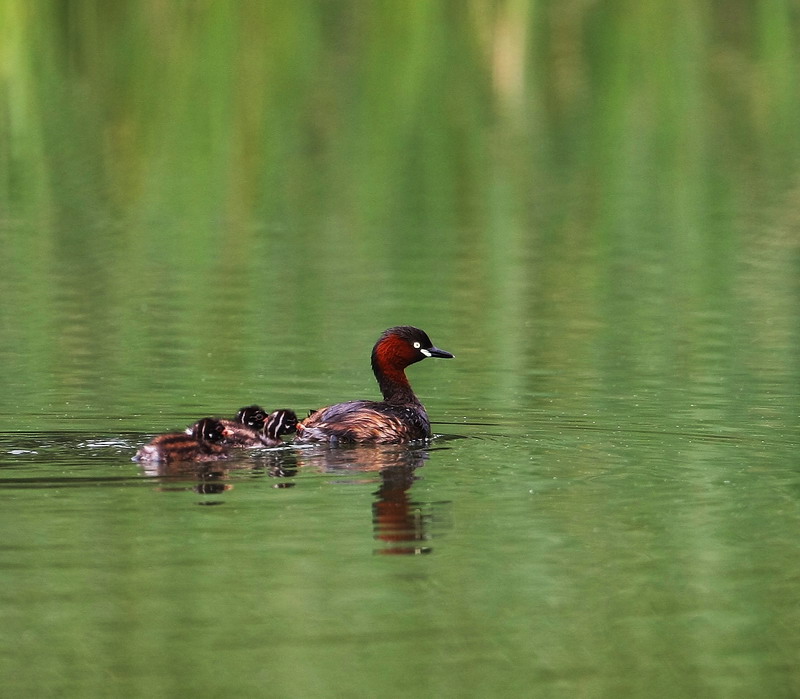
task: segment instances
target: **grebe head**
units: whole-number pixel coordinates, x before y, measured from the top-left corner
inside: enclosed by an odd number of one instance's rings
[[[409,365],[430,357],[445,358],[453,358],[454,354],[435,347],[426,333],[420,329],[410,326],[396,326],[384,331],[373,349],[372,358],[373,367],[398,369],[402,369]]]
[[[294,433],[297,429],[298,419],[294,411],[290,410],[276,410],[267,417],[264,426],[264,433],[269,437],[273,439],[278,439],[283,435]]]
[[[211,442],[221,442],[226,433],[225,427],[219,420],[212,418],[204,418],[193,425],[191,434],[196,439]]]
[[[261,430],[264,426],[265,421],[267,418],[267,414],[260,406],[254,405],[241,408],[238,412],[235,419],[236,421],[256,430]]]

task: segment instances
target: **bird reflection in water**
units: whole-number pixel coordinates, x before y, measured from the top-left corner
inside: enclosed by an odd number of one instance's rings
[[[229,466],[220,462],[153,462],[142,465],[144,474],[158,480],[159,484],[157,489],[162,492],[170,492],[191,490],[203,495],[218,495],[234,487],[228,482]],[[220,502],[203,501],[202,504],[221,504]]]
[[[300,465],[309,468],[316,468],[325,472],[351,476],[361,473],[378,473],[380,480],[372,507],[372,515],[374,538],[384,544],[374,552],[383,555],[417,555],[431,553],[432,549],[429,542],[433,535],[430,528],[442,523],[442,510],[451,503],[445,502],[423,502],[411,499],[409,491],[419,477],[415,471],[430,458],[429,450],[399,445],[386,446],[374,445],[323,447],[301,451]]]
[[[245,458],[208,462],[154,462],[142,464],[144,475],[158,479],[160,483],[159,490],[166,492],[182,490],[190,490],[203,495],[218,495],[235,487],[230,481],[231,473],[259,476],[265,475],[271,478],[280,479],[292,478],[297,472],[297,464],[294,452],[283,449],[266,451]],[[288,488],[296,485],[290,481],[278,480],[272,487],[279,488]],[[204,505],[221,504],[221,501],[202,501]]]
[[[373,537],[382,544],[374,553],[385,555],[417,555],[431,553],[430,539],[434,536],[433,530],[446,528],[449,502],[424,502],[410,498],[411,487],[419,478],[416,470],[430,458],[430,449],[400,445],[370,445],[336,446],[321,445],[308,448],[270,450],[238,458],[209,462],[151,462],[141,464],[145,475],[158,479],[160,491],[190,490],[205,496],[219,495],[233,488],[232,480],[238,476],[251,477],[267,476],[275,479],[274,488],[290,488],[298,485],[293,479],[299,468],[344,476],[352,482],[365,483],[365,477],[378,483],[372,508]],[[204,499],[198,504],[207,505],[224,504],[220,499]]]
[[[266,475],[272,478],[281,479],[291,479],[297,475],[297,457],[293,450],[284,449],[277,451],[270,451],[254,456],[251,462],[253,475]],[[277,489],[291,488],[296,486],[296,482],[289,480],[279,480],[271,486]]]

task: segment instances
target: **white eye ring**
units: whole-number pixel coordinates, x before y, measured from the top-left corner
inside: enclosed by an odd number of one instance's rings
[[[414,348],[419,349],[421,348],[421,344],[418,342],[414,342],[413,344]]]

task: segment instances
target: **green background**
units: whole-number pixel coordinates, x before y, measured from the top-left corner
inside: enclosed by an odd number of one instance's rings
[[[0,673],[13,696],[566,696],[797,696],[800,653],[797,448],[800,441],[800,74],[797,2],[608,1],[214,2],[5,1],[0,6],[0,446],[0,568]],[[428,451],[285,451],[241,460],[223,480],[231,490],[204,492],[195,479],[147,473],[128,459],[150,435],[255,402],[303,411],[336,401],[377,395],[367,356],[382,329],[406,322],[423,328],[457,359],[414,366],[408,373],[440,435]],[[389,501],[418,522],[404,541],[427,556],[388,556],[379,513]]]

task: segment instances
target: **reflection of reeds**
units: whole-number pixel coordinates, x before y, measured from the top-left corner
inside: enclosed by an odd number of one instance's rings
[[[319,392],[272,378],[296,373],[299,360],[308,376],[339,370],[327,358],[304,349],[328,344],[332,355],[355,356],[380,327],[409,320],[434,328],[447,316],[452,346],[491,347],[508,371],[473,381],[485,404],[535,392],[563,394],[569,360],[588,368],[589,378],[608,377],[610,360],[623,345],[637,356],[634,373],[678,364],[689,376],[721,371],[724,365],[681,355],[698,315],[736,314],[761,337],[791,337],[794,322],[784,310],[797,306],[796,270],[765,251],[797,245],[793,228],[800,97],[795,41],[798,26],[789,3],[736,0],[711,7],[693,2],[520,2],[411,3],[367,8],[348,3],[275,4],[42,2],[10,1],[0,7],[0,217],[7,273],[0,275],[0,354],[19,357],[18,372],[27,390],[0,390],[0,405],[9,413],[31,413],[47,392],[69,392],[73,411],[87,405],[119,415],[152,414],[156,391],[171,407],[204,377],[207,409],[235,408],[230,386],[246,386],[258,375],[286,401],[319,401]],[[247,320],[281,308],[281,324]],[[551,376],[530,375],[530,366],[549,367]]]

